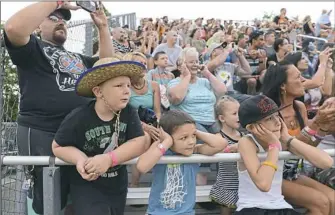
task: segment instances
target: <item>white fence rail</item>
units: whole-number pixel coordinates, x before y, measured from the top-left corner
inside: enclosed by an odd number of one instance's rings
[[[193,155],[188,157],[182,156],[164,156],[159,160],[158,164],[179,163],[206,163],[227,162],[231,162],[240,160],[241,158],[239,153],[219,153],[213,156],[197,155]],[[57,158],[46,156],[1,156],[2,161],[2,165],[49,165],[53,164],[58,165],[71,165]],[[289,152],[285,151],[279,153],[279,159],[284,160],[298,158],[297,156]],[[331,155],[329,156],[335,157],[335,149],[328,149],[324,151]],[[136,164],[137,158],[124,163],[124,165],[131,164]],[[266,158],[267,153],[259,153],[258,156],[262,159]]]
[[[324,41],[326,44],[328,41],[328,40],[324,38],[314,37],[316,36],[304,35],[301,34],[297,35],[295,40],[294,41],[294,51],[297,51],[297,48],[301,49],[302,47],[298,45],[298,41],[297,43],[299,37],[302,38],[306,38],[315,40]]]

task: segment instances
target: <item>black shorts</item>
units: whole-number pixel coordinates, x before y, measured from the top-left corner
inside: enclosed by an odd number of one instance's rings
[[[253,208],[245,208],[240,211],[236,211],[235,214],[236,215],[300,215],[302,214],[292,209],[281,209],[271,210],[267,209]]]
[[[17,136],[17,141],[18,145],[19,155],[24,156],[53,156],[51,145],[54,138],[55,133],[38,130],[18,125]],[[33,178],[34,184],[31,192],[29,197],[33,199],[32,206],[36,214],[43,214],[43,166],[29,166],[24,170],[30,172]],[[62,209],[66,206],[67,200],[67,196],[69,192],[69,184],[68,175],[66,172],[69,167],[60,167],[61,177],[61,205]]]
[[[74,209],[75,215],[123,215],[126,203],[127,194],[127,190],[121,191],[118,193],[110,193],[103,190],[98,189],[94,186],[88,183],[88,184],[79,185],[75,185],[71,184],[70,187],[70,193]]]

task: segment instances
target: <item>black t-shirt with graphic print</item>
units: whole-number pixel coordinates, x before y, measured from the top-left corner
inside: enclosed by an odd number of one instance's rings
[[[98,59],[66,51],[63,46],[55,46],[39,39],[32,34],[28,43],[21,47],[16,47],[12,45],[5,33],[5,42],[7,49],[12,61],[17,67],[20,91],[21,95],[20,100],[20,109],[18,119],[18,124],[36,129],[45,131],[56,132],[64,117],[74,109],[84,104],[87,104],[91,99],[78,96],[75,92],[75,83],[78,78],[87,68],[91,68]]]
[[[115,129],[116,117],[107,122],[101,120],[96,113],[94,108],[95,100],[88,104],[80,107],[71,112],[63,121],[55,135],[55,141],[61,146],[73,146],[85,153],[89,158],[99,154],[103,154],[107,148],[113,150],[127,141],[144,135],[139,117],[137,111],[129,105],[128,105],[121,111],[119,129],[119,137],[117,142],[111,140]],[[90,182],[83,179],[77,171],[75,165],[69,168],[71,184],[88,184],[99,187],[101,189],[107,189],[113,192],[119,192],[127,189],[128,181],[126,166],[122,165],[118,165],[108,170],[107,173],[98,178],[96,181]]]

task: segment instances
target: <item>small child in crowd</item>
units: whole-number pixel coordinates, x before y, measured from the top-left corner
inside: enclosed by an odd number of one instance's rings
[[[279,160],[279,151],[287,150],[295,154],[301,156],[316,166],[323,169],[330,168],[333,163],[333,159],[325,152],[317,148],[307,144],[289,135],[287,128],[278,111],[286,107],[279,108],[273,100],[263,95],[258,95],[247,99],[241,103],[239,110],[239,118],[242,127],[247,129],[251,133],[241,138],[238,147],[242,160],[238,162],[239,187],[238,192],[239,199],[237,205],[236,215],[293,215],[300,214],[293,209],[291,205],[286,202],[282,194],[282,183],[284,160]],[[257,153],[266,153],[263,160],[257,156]]]
[[[195,215],[194,207],[196,202],[196,178],[199,168],[199,163],[158,164],[157,163],[163,155],[180,155],[189,156],[195,153],[207,155],[212,155],[222,151],[227,145],[227,141],[220,136],[202,132],[196,129],[195,121],[186,113],[178,110],[171,110],[163,114],[160,121],[161,130],[160,141],[154,142],[147,152],[141,155],[137,163],[137,167],[141,173],[145,173],[153,168],[153,181],[152,183],[147,214],[152,215]],[[201,140],[205,143],[196,145],[197,139]]]
[[[157,82],[160,86],[160,90],[161,104],[164,108],[165,110],[169,108],[170,104],[167,95],[167,86],[170,81],[175,78],[173,74],[165,69],[168,67],[168,55],[164,52],[157,52],[154,56],[154,63],[156,66],[156,68],[148,72],[147,77],[148,80]]]
[[[213,201],[221,205],[221,215],[230,215],[234,212],[232,209],[236,208],[236,204],[238,199],[238,181],[237,162],[220,162],[218,165],[218,170],[217,179],[210,192],[210,196]],[[221,136],[227,140],[228,145],[223,152],[228,153],[237,153],[238,147],[238,141],[242,138],[243,134],[238,130],[240,127],[238,113],[240,105],[237,100],[229,96],[224,96],[218,100],[215,106],[215,111],[216,117],[221,127],[220,133],[216,135]]]

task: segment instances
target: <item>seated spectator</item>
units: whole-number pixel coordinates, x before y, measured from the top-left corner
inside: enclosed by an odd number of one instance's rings
[[[226,85],[228,91],[234,91],[234,84],[236,84],[239,78],[242,78],[247,76],[251,76],[252,72],[248,62],[244,56],[243,50],[238,50],[234,51],[242,66],[241,67],[235,64],[229,63],[226,62],[226,59],[233,50],[230,43],[224,47],[222,43],[213,43],[209,48],[208,54],[210,58],[209,62],[207,64],[208,69],[223,83]]]
[[[320,107],[316,116],[309,123],[307,117],[307,111],[305,105],[301,102],[295,99],[304,95],[303,79],[299,70],[292,64],[284,61],[278,64],[270,66],[264,77],[263,89],[262,90],[263,94],[274,100],[279,107],[287,107],[279,111],[288,129],[289,134],[310,145],[316,146],[329,130],[332,120],[335,119],[335,109],[327,106]],[[308,209],[310,214],[320,214],[327,215],[334,214],[335,196],[335,191],[324,185],[310,178],[299,174],[301,167],[301,160],[293,159],[285,161],[284,169],[283,194],[288,201],[293,204]]]
[[[177,33],[174,31],[169,31],[167,34],[167,42],[162,44],[158,45],[152,54],[152,57],[154,57],[157,52],[165,52],[168,56],[168,65],[167,70],[170,71],[174,68],[176,67],[176,63],[179,56],[182,50],[182,48],[178,45],[176,44],[177,40]],[[149,69],[153,69],[154,65],[154,61],[151,57]]]
[[[273,46],[276,53],[268,57],[267,62],[267,67],[269,67],[269,65],[272,65],[277,63],[283,60],[287,54],[289,50],[288,49],[288,45],[289,43],[287,39],[276,39]]]
[[[187,48],[183,50],[183,55],[184,63],[181,69],[181,76],[169,82],[168,87],[168,95],[171,106],[170,107],[171,110],[176,109],[181,110],[187,113],[195,120],[197,129],[204,132],[214,133],[218,133],[218,126],[217,126],[214,114],[214,105],[216,102],[216,96],[221,96],[225,94],[227,90],[225,85],[221,82],[203,65],[199,68],[199,56],[195,48]],[[207,176],[204,174],[198,174],[197,185],[203,185],[207,184]],[[199,69],[203,78],[198,77]],[[204,168],[209,166],[205,164]]]
[[[196,122],[197,128],[203,131],[214,133],[217,133],[215,131],[214,105],[216,101],[216,96],[224,95],[226,92],[226,86],[222,83],[213,75],[208,70],[205,66],[201,71],[204,77],[204,78],[198,77],[199,65],[198,54],[194,48],[187,48],[183,50],[184,64],[182,67],[181,76],[169,82],[168,87],[168,94],[171,105],[171,109],[180,109],[191,115],[191,116]]]
[[[159,86],[157,82],[146,79],[146,70],[143,70],[143,72],[137,79],[133,79],[130,89],[131,89],[131,95],[129,100],[129,104],[138,111],[140,107],[143,108],[148,109],[153,111],[158,120],[160,119],[161,113],[160,90]],[[149,135],[152,140],[157,140],[159,131],[155,126],[150,123],[153,123],[140,118],[142,125],[143,130]],[[146,61],[146,57],[142,53],[134,52],[130,53],[124,57],[124,60],[129,60],[142,63]],[[135,165],[132,165],[132,175],[130,187],[138,187],[139,181],[141,176]],[[150,147],[151,141],[146,141],[145,146],[146,148]]]
[[[265,41],[264,50],[266,51],[267,57],[271,57],[269,56],[276,54],[276,52],[274,48],[275,38],[275,32],[273,31],[269,31],[265,33],[264,37]]]
[[[278,160],[279,152],[286,150],[298,155],[302,156],[318,167],[325,169],[331,167],[334,161],[326,152],[311,146],[291,136],[288,132],[288,130],[279,112],[283,107],[279,108],[275,102],[263,95],[257,95],[242,102],[239,111],[240,122],[242,127],[247,129],[250,133],[239,140],[239,145],[238,149],[243,160],[238,162],[239,187],[238,192],[239,199],[237,203],[237,215],[247,215],[264,214],[275,215],[279,214],[284,215],[296,215],[301,214],[295,211],[291,205],[287,203],[282,194],[283,176],[284,160]],[[264,153],[268,152],[265,161],[259,159],[256,153]]]
[[[247,52],[245,56],[247,60],[248,61],[252,71],[252,75],[255,75],[255,78],[243,79],[243,83],[240,89],[240,92],[244,94],[255,94],[260,90],[261,84],[261,80],[263,80],[258,77],[264,75],[264,71],[266,68],[266,53],[262,48],[264,45],[264,39],[263,32],[257,31],[253,31],[249,38],[249,40],[250,46],[248,47]]]
[[[160,88],[160,92],[161,104],[162,105],[164,109],[168,109],[171,106],[167,97],[167,86],[170,81],[175,77],[171,72],[167,71],[166,70],[166,69],[168,65],[168,57],[165,52],[157,52],[154,57],[154,61],[156,68],[152,70],[149,71],[147,75],[147,79],[150,81],[154,81],[158,83]],[[178,63],[177,61],[177,65],[178,67]]]
[[[206,45],[206,41],[202,39],[201,38],[201,28],[197,28],[193,30],[192,31],[190,34],[190,40],[189,45],[196,48],[199,54],[201,54],[205,51]]]
[[[120,52],[121,54],[125,54],[130,52],[133,50],[128,46],[126,46],[124,45],[126,41],[126,32],[123,28],[119,27],[115,28],[114,28],[112,32],[113,40],[113,44],[115,52],[116,53]]]

